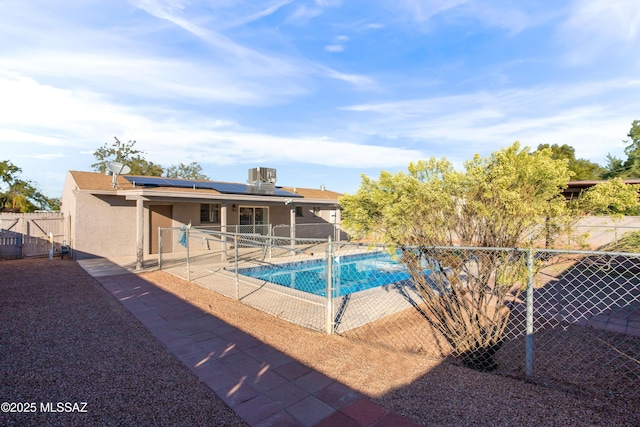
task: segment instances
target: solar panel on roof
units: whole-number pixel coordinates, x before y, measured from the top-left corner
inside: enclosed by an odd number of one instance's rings
[[[139,177],[125,176],[126,179],[131,183],[135,185],[152,186],[160,186],[159,179],[155,177]]]
[[[192,180],[156,177],[138,177],[126,176],[125,178],[133,184],[148,187],[163,187],[186,188],[212,189],[211,182],[205,182]]]
[[[152,187],[194,188],[199,189],[211,189],[224,194],[241,194],[248,195],[253,194],[268,195],[286,197],[303,197],[298,194],[289,192],[276,187],[272,190],[257,189],[253,186],[237,183],[226,183],[207,181],[200,181],[158,177],[143,177],[125,176],[125,178],[135,186]]]
[[[211,188],[221,193],[230,194],[245,194],[247,191],[247,185],[243,184],[231,183],[225,183],[211,182]]]
[[[259,189],[255,186],[236,183],[227,183],[211,182],[211,188],[223,194],[244,194],[248,195],[250,194],[269,195],[285,197],[303,197],[298,194],[289,192],[276,187],[272,190],[263,190]]]
[[[294,197],[298,197],[302,198],[304,196],[294,193],[290,192],[280,189],[276,188],[275,192],[274,190],[274,195],[279,196]]]
[[[125,178],[133,184],[137,185],[153,187],[171,187],[188,188],[193,187],[194,183],[192,181],[184,180],[180,180],[167,178],[157,177],[141,177],[125,176]]]

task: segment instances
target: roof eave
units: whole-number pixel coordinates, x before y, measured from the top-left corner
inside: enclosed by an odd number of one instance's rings
[[[258,202],[274,204],[280,203],[284,204],[290,201],[291,197],[281,196],[249,195],[210,193],[203,193],[197,192],[189,193],[172,191],[140,189],[134,190],[118,190],[116,195],[123,196],[128,200],[136,200],[140,198],[147,199],[170,199],[174,200],[178,199],[187,200],[209,200],[214,199],[222,201],[239,202]],[[300,202],[308,204],[338,205],[338,200],[320,199],[306,199],[301,197],[293,198],[293,204]]]

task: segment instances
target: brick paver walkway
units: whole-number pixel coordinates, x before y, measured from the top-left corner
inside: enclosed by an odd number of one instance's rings
[[[80,265],[93,276],[119,301],[150,330],[152,334],[204,382],[226,403],[251,426],[419,426],[415,422],[396,413],[390,412],[348,387],[316,371],[204,311],[157,287],[138,276],[104,259],[79,261]]]

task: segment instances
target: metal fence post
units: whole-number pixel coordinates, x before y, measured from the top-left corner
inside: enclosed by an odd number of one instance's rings
[[[159,227],[158,230],[158,269],[162,271],[162,228]]]
[[[333,306],[332,302],[333,296],[333,248],[331,236],[329,236],[327,240],[326,261],[326,310],[325,329],[327,334],[333,334]]]
[[[533,271],[533,249],[529,249],[527,256],[527,260],[528,278],[526,292],[526,371],[525,373],[527,381],[531,379],[533,374],[533,299],[533,286],[534,282]]]
[[[272,259],[272,255],[273,237],[274,237],[273,230],[273,226],[271,225],[269,225],[268,234],[268,249],[269,261],[270,263]]]
[[[189,231],[190,227],[186,227],[185,234],[186,232],[186,247],[187,267],[187,278],[188,282],[191,282],[190,266],[189,241]]]
[[[238,244],[238,234],[234,234],[234,241],[235,263],[235,286],[236,300],[239,300],[239,274],[238,270],[239,268],[239,258],[238,253],[239,255]]]

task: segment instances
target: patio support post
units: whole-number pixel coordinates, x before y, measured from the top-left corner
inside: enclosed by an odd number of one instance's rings
[[[136,218],[137,222],[136,231],[136,270],[140,270],[143,268],[144,256],[143,257],[144,250],[143,248],[144,244],[144,199],[140,197],[136,199]]]
[[[526,372],[526,379],[531,380],[533,373],[533,297],[533,286],[534,282],[533,271],[533,249],[529,249],[527,256],[527,260],[528,278],[526,292]]]

